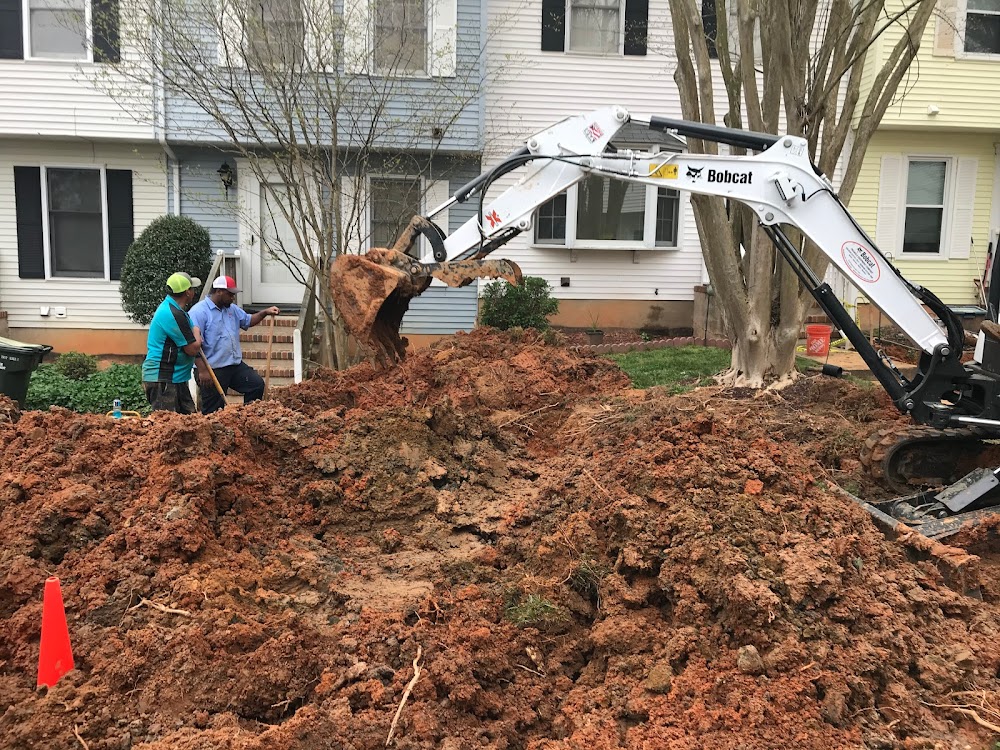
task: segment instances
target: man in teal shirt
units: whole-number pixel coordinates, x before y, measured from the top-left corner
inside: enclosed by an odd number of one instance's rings
[[[142,367],[144,391],[153,410],[163,410],[192,415],[196,409],[188,384],[194,365],[194,359],[201,347],[201,337],[199,329],[193,326],[186,309],[195,299],[195,288],[201,286],[201,281],[181,272],[171,274],[167,281],[168,294],[155,312],[151,322],[147,343],[147,355]]]

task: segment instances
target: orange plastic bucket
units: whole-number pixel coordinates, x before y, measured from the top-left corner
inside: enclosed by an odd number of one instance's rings
[[[811,324],[806,326],[806,332],[807,336],[806,345],[806,350],[807,354],[815,356],[825,356],[829,353],[830,341],[832,330],[831,326],[818,324]]]

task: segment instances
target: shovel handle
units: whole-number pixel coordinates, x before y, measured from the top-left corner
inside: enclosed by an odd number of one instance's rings
[[[223,399],[225,399],[225,392],[217,378],[203,351],[199,350],[198,354],[207,368],[218,392]]]

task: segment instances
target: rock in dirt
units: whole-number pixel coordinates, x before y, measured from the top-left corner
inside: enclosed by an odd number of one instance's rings
[[[765,669],[764,661],[757,650],[753,645],[746,645],[739,648],[737,659],[737,666],[739,670],[745,674],[754,675],[759,675],[764,673]]]

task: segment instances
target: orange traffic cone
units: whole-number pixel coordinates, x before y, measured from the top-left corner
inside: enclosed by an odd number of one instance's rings
[[[49,577],[45,583],[37,686],[53,687],[61,677],[74,668],[74,664],[59,578]]]

